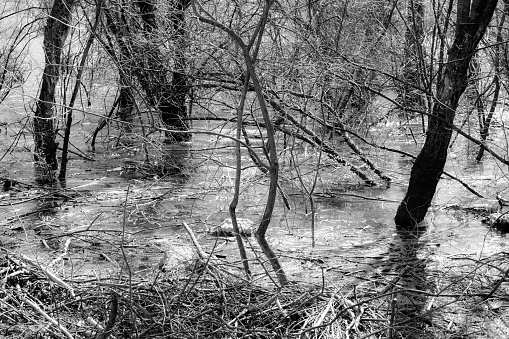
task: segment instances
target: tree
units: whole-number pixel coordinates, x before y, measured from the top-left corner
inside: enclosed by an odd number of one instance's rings
[[[136,79],[146,95],[146,99],[149,105],[159,110],[161,114],[161,119],[165,127],[179,132],[167,132],[167,142],[174,142],[189,141],[191,134],[183,132],[189,130],[188,114],[186,106],[186,97],[189,91],[189,78],[186,74],[186,64],[185,49],[186,43],[185,20],[185,11],[189,4],[189,0],[173,0],[169,2],[169,31],[160,28],[161,15],[156,15],[158,11],[158,6],[154,0],[134,1],[125,3],[114,0],[110,0],[105,9],[107,27],[117,45],[120,73],[121,87],[125,88],[129,79]],[[169,50],[164,50],[165,40],[169,40],[172,44],[174,55],[168,59]],[[115,53],[114,46],[109,46],[109,53]],[[119,107],[122,114],[126,110]],[[135,87],[131,81],[130,86]]]
[[[449,143],[451,139],[455,115],[459,100],[467,86],[469,65],[492,17],[497,4],[497,0],[457,0],[457,14],[454,41],[448,51],[448,59],[442,76],[437,85],[437,92],[434,101],[432,114],[429,118],[425,143],[416,159],[412,169],[407,193],[398,208],[395,218],[396,224],[408,226],[413,225],[423,220],[429,208],[446,163]]]
[[[63,49],[66,38],[69,31],[73,8],[77,1],[75,0],[55,0],[45,26],[43,47],[45,55],[45,66],[40,89],[39,97],[37,102],[34,120],[35,157],[36,181],[43,183],[52,183],[55,179],[55,171],[58,167],[57,152],[56,133],[54,125],[55,111],[55,90],[60,76],[60,72]]]
[[[194,13],[200,21],[215,27],[224,32],[232,39],[239,48],[241,52],[245,66],[245,73],[244,96],[247,91],[249,79],[252,82],[257,101],[258,101],[267,133],[267,139],[264,149],[268,162],[265,167],[269,177],[269,184],[268,195],[261,221],[255,232],[255,236],[258,243],[265,256],[267,257],[276,275],[281,286],[288,284],[288,279],[276,255],[270,246],[266,238],[267,230],[273,214],[278,185],[279,173],[279,163],[274,128],[260,79],[259,79],[255,65],[258,55],[259,49],[268,19],[270,9],[274,3],[272,0],[265,1],[263,8],[250,40],[246,43],[241,36],[232,29],[215,20],[196,0],[191,0],[191,5]],[[242,98],[242,103],[238,108],[238,113],[241,117],[244,103]],[[234,212],[235,207],[233,205],[230,212]],[[239,161],[236,168],[240,168],[240,163]],[[243,255],[243,260],[245,263],[245,255]],[[239,130],[236,135],[240,136]]]

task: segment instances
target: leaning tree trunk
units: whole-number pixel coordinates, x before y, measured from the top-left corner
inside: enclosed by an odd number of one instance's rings
[[[396,213],[395,220],[396,224],[408,226],[413,225],[423,220],[428,210],[446,162],[449,143],[451,138],[455,112],[460,97],[466,88],[469,63],[477,48],[479,42],[483,36],[495,10],[497,0],[458,0],[457,7],[457,24],[454,42],[448,52],[448,61],[442,78],[437,87],[436,101],[433,107],[433,115],[430,119],[425,143],[412,168],[408,190]]]
[[[35,172],[36,180],[40,183],[50,183],[54,181],[56,172],[58,168],[57,153],[57,144],[54,139],[56,135],[54,126],[55,110],[55,89],[59,79],[63,48],[69,29],[69,23],[72,17],[71,12],[76,0],[55,0],[49,17],[48,17],[44,31],[44,39],[43,46],[45,54],[45,66],[34,118],[34,129],[35,153],[34,157],[35,163]]]

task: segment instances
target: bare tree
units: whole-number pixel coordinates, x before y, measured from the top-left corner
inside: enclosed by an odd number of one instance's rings
[[[44,31],[44,42],[45,66],[35,113],[34,122],[34,127],[36,174],[36,181],[43,183],[50,183],[55,180],[54,171],[58,169],[56,136],[54,123],[55,115],[55,90],[60,76],[60,72],[63,49],[66,38],[70,28],[70,24],[72,17],[72,11],[77,1],[75,0],[55,0],[50,13],[47,19]]]
[[[185,55],[186,37],[185,12],[189,4],[189,0],[170,0],[168,12],[170,27],[168,31],[162,30],[159,23],[161,15],[157,16],[159,6],[152,0],[127,2],[127,4],[111,0],[106,7],[105,11],[107,27],[113,37],[110,41],[116,41],[118,53],[116,57],[119,62],[117,66],[121,68],[121,87],[125,88],[130,80],[130,87],[136,87],[132,81],[136,78],[146,96],[147,102],[161,112],[161,118],[166,128],[175,132],[167,132],[167,142],[171,143],[189,140],[191,134],[185,133],[189,128],[189,119],[186,104],[186,99],[190,86],[186,70],[187,61]],[[173,57],[168,58],[168,50],[163,50],[164,42],[168,35],[172,45]],[[115,46],[109,46],[108,53],[115,53]]]
[[[399,225],[414,225],[424,219],[430,205],[446,163],[449,144],[452,134],[452,128],[459,100],[467,86],[469,65],[479,43],[483,36],[492,17],[497,4],[497,0],[457,0],[457,15],[454,41],[449,49],[447,63],[444,69],[443,75],[437,85],[437,92],[433,108],[433,113],[429,120],[425,143],[413,166],[407,192],[396,213],[395,222]]]
[[[270,180],[267,200],[261,221],[255,233],[256,238],[264,254],[269,261],[278,279],[280,285],[287,285],[288,279],[276,255],[267,240],[266,235],[269,224],[271,220],[274,208],[277,191],[279,175],[279,163],[273,123],[269,113],[268,106],[264,96],[262,84],[259,78],[255,67],[255,63],[258,57],[259,48],[265,31],[270,9],[274,3],[272,0],[265,1],[258,20],[249,40],[247,42],[237,33],[232,29],[215,20],[208,11],[201,6],[196,0],[192,0],[191,3],[194,13],[201,21],[219,29],[227,34],[235,43],[240,49],[245,67],[245,77],[252,82],[258,104],[260,108],[267,133],[267,140],[264,149],[267,160],[269,165],[265,165]],[[239,111],[244,106],[242,102]]]

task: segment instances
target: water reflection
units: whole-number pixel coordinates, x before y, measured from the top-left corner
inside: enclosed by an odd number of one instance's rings
[[[400,227],[396,227],[396,233],[388,247],[389,256],[385,268],[386,273],[394,276],[386,289],[388,294],[388,308],[391,322],[388,331],[388,337],[423,338],[433,336],[427,331],[429,321],[426,317],[428,295],[420,292],[429,291],[432,284],[429,280],[426,267],[428,260],[426,253],[429,247],[426,224],[419,224],[418,227],[412,229]]]

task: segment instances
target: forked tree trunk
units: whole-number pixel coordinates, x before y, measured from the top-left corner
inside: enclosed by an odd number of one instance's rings
[[[479,42],[483,36],[496,8],[497,0],[458,0],[457,7],[457,22],[454,42],[448,52],[448,59],[443,76],[437,86],[436,102],[433,107],[433,115],[429,120],[428,128],[425,143],[412,168],[408,190],[396,213],[395,222],[399,225],[411,226],[423,220],[429,208],[445,165],[447,157],[447,153],[452,131],[450,127],[453,123],[458,102],[467,85],[467,76],[470,61],[477,48]]]
[[[55,141],[55,129],[54,125],[55,111],[55,89],[59,80],[63,46],[69,31],[69,23],[71,20],[71,12],[77,0],[55,0],[49,17],[48,17],[44,31],[44,40],[43,45],[45,56],[45,66],[34,118],[34,132],[35,150],[34,154],[35,166],[35,174],[36,180],[40,183],[52,183],[55,179],[55,172],[58,168],[57,153],[57,144]]]

